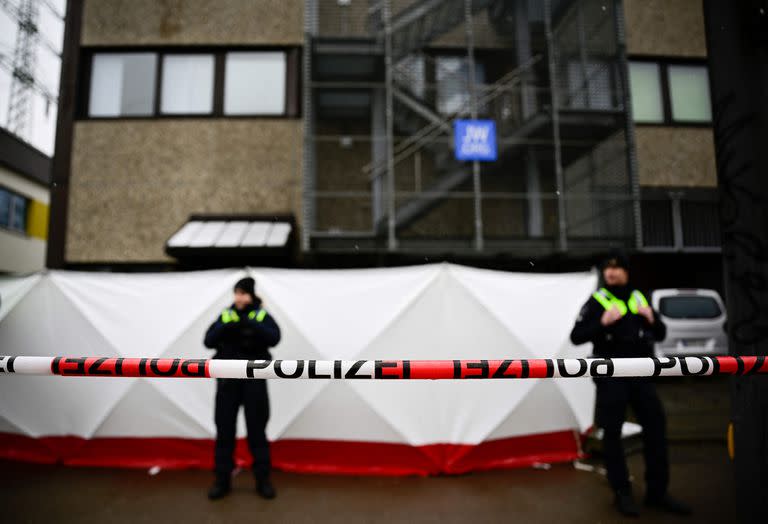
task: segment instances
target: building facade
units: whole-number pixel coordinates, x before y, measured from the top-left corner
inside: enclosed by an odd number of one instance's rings
[[[49,214],[49,189],[51,162],[49,157],[3,129],[0,129],[0,273],[29,273],[41,270],[45,267]]]
[[[52,267],[143,265],[186,266],[184,247],[210,247],[205,260],[216,261],[217,248],[227,247],[229,263],[248,237],[269,246],[264,224],[279,220],[289,224],[292,234],[282,240],[296,243],[277,262],[290,265],[359,265],[441,258],[491,265],[493,260],[583,260],[611,246],[626,248],[651,261],[664,262],[666,254],[683,252],[716,265],[719,237],[702,8],[699,1],[581,0],[268,0],[178,1],[78,0],[69,3],[55,168],[49,263]],[[456,160],[456,120],[493,120],[497,153],[493,162]],[[245,251],[244,263],[264,263],[257,252]]]
[[[627,51],[629,58],[634,117],[638,176],[643,202],[644,236],[642,246],[648,250],[706,251],[719,248],[720,240],[716,195],[717,183],[703,13],[701,3],[676,0],[671,2],[653,2],[626,1],[627,23]]]

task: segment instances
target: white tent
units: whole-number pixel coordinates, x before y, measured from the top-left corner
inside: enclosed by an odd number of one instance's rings
[[[593,273],[543,275],[504,273],[444,264],[392,269],[318,271],[261,269],[152,274],[89,273],[56,271],[20,279],[0,279],[0,355],[30,355],[184,357],[204,358],[212,354],[201,345],[205,329],[230,302],[233,283],[247,272],[257,279],[257,292],[282,328],[283,338],[273,355],[285,359],[488,359],[586,356],[589,347],[574,348],[567,339],[578,310],[597,284]],[[270,381],[271,414],[268,430],[275,465],[289,470],[396,474],[455,472],[575,458],[578,453],[578,434],[591,425],[594,399],[593,383],[587,379],[553,380],[401,381]],[[0,376],[0,456],[75,464],[210,466],[212,457],[214,380],[53,377]]]

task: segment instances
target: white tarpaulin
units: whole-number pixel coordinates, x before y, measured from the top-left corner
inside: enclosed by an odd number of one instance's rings
[[[0,279],[0,354],[147,357],[211,357],[202,342],[206,328],[231,301],[233,283],[247,272],[257,280],[257,292],[282,329],[283,339],[272,355],[284,359],[479,359],[581,357],[590,352],[588,347],[573,348],[568,337],[578,310],[596,286],[595,274],[515,274],[445,264],[387,269],[321,271],[261,269],[152,274],[121,274],[54,271],[24,279]],[[270,381],[271,414],[267,436],[274,441],[322,441],[394,444],[411,447],[442,445],[474,446],[515,437],[585,430],[592,422],[594,392],[591,380],[387,381]],[[35,438],[66,436],[93,439],[118,437],[212,439],[215,435],[213,414],[214,380],[2,376],[0,380],[0,432]],[[241,418],[238,434],[245,435]]]

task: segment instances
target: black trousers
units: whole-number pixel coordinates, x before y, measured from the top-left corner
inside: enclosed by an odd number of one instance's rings
[[[263,478],[269,475],[271,467],[269,443],[266,437],[265,430],[269,417],[269,403],[266,380],[218,379],[215,406],[215,421],[217,429],[215,448],[215,472],[218,478],[228,479],[234,467],[234,455],[236,439],[236,427],[237,417],[240,406],[244,406],[248,446],[253,459],[253,473],[258,478]]]
[[[604,460],[609,483],[615,491],[630,489],[629,476],[620,431],[625,420],[627,405],[632,408],[639,423],[643,429],[642,433],[645,470],[646,494],[651,497],[666,495],[669,481],[669,465],[666,434],[666,421],[664,411],[654,385],[650,380],[642,378],[606,378],[597,380],[596,425],[604,429],[603,446]]]

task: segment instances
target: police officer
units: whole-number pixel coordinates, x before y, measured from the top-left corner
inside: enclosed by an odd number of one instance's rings
[[[646,488],[645,505],[680,515],[690,514],[690,508],[668,495],[669,469],[665,414],[653,383],[649,378],[610,378],[595,379],[597,391],[596,410],[596,426],[603,428],[603,451],[608,480],[615,496],[614,503],[619,512],[627,516],[639,516],[639,509],[633,497],[621,437],[627,406],[631,406],[642,428]],[[666,327],[641,292],[632,288],[629,283],[629,263],[625,254],[615,251],[601,265],[604,286],[594,293],[581,310],[571,334],[571,340],[575,345],[592,342],[595,356],[606,358],[653,357],[653,343],[666,337]]]
[[[209,499],[214,500],[225,496],[231,491],[231,474],[234,467],[234,455],[236,436],[236,421],[240,405],[244,406],[249,450],[253,458],[253,471],[256,481],[257,494],[266,499],[272,499],[277,495],[269,477],[271,466],[269,445],[265,432],[269,416],[269,403],[266,380],[248,379],[218,379],[215,407],[215,421],[217,429],[215,448],[215,481],[208,493]],[[260,359],[271,360],[269,349],[279,343],[282,334],[276,322],[261,306],[261,300],[255,293],[255,282],[253,278],[243,278],[234,285],[234,303],[222,312],[206,333],[204,343],[206,347],[217,350],[214,359]]]

